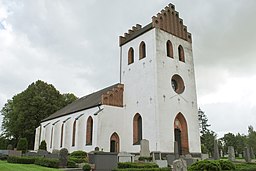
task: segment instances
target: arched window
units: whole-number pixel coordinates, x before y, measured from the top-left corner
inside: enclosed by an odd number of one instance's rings
[[[86,137],[86,145],[92,145],[93,130],[93,120],[91,116],[87,119]]]
[[[75,120],[73,124],[73,128],[72,141],[72,146],[75,146],[76,134],[76,124],[77,120]]]
[[[64,123],[62,123],[61,129],[61,133],[60,146],[61,148],[63,145],[63,135],[64,127]]]
[[[110,152],[119,152],[120,148],[119,150],[120,145],[118,144],[120,144],[120,140],[118,135],[116,132],[112,134],[110,138]]]
[[[179,57],[179,61],[185,62],[185,56],[183,48],[181,45],[179,45],[178,50]]]
[[[188,132],[187,123],[185,118],[180,112],[176,117],[174,121],[174,138],[178,145],[178,150],[180,155],[190,154],[189,153]]]
[[[52,126],[51,133],[50,146],[50,148],[52,148],[53,140],[53,130],[54,128]]]
[[[141,115],[137,113],[134,117],[133,120],[133,144],[135,145],[139,145],[141,140],[142,140],[142,119]]]
[[[134,61],[134,51],[132,47],[131,47],[128,52],[128,65],[133,63]]]
[[[166,50],[167,56],[173,58],[173,48],[172,44],[170,40],[169,39],[166,43]]]
[[[146,57],[146,46],[144,42],[143,41],[140,43],[139,50],[139,59],[142,59]]]

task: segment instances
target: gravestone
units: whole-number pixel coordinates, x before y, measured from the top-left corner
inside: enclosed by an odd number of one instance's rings
[[[150,157],[149,145],[149,141],[145,139],[142,139],[140,143],[140,150],[141,148],[140,152],[140,156],[143,157]]]
[[[126,152],[120,152],[118,155],[118,162],[134,162],[134,155],[131,154]]]
[[[179,152],[178,143],[176,140],[174,143],[174,151],[175,159],[178,159],[180,157]]]
[[[91,152],[87,155],[89,155],[89,164],[92,164],[94,167],[94,171],[112,171],[112,170],[117,168],[118,166],[118,160],[117,153],[109,152]]]
[[[255,159],[255,156],[253,148],[251,146],[250,151],[251,159]]]
[[[234,147],[232,146],[228,146],[228,159],[231,161],[235,161],[235,154]]]
[[[187,171],[187,164],[185,160],[183,159],[177,159],[179,160],[175,160],[173,163],[173,169],[171,170],[176,171]]]
[[[239,158],[243,158],[243,155],[241,154],[239,154]]]
[[[187,166],[191,166],[193,163],[197,162],[197,159],[194,159],[191,154],[186,154],[183,158],[186,162]]]
[[[168,165],[171,166],[176,159],[174,154],[167,154],[166,157]]]
[[[219,160],[220,158],[219,153],[218,144],[217,140],[214,140],[214,158],[215,160]]]
[[[249,163],[251,162],[251,157],[249,148],[245,147],[244,153],[244,157],[246,162]]]
[[[168,165],[167,160],[155,160],[155,162],[159,167],[160,168],[166,168]]]
[[[209,159],[209,154],[203,154],[202,152],[201,156],[201,160]]]
[[[68,156],[68,150],[66,148],[62,148],[64,149],[61,149],[59,154],[59,158],[60,164],[59,162],[60,167],[66,167],[67,166]]]
[[[159,151],[152,151],[151,153],[152,159],[153,161],[157,160],[161,160],[162,159],[161,154],[161,152]]]

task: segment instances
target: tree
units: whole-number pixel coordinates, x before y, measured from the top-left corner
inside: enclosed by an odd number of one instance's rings
[[[17,145],[18,138],[24,137],[28,140],[29,144],[29,149],[33,149],[34,138],[35,134],[35,129],[40,125],[40,121],[77,99],[73,94],[63,94],[65,95],[60,94],[58,90],[52,85],[44,82],[39,80],[29,85],[27,89],[20,93],[16,95],[10,100],[9,99],[0,112],[3,116],[3,121],[2,126],[4,135],[10,139],[14,139]]]
[[[211,156],[213,156],[214,146],[214,140],[215,140],[217,135],[216,134],[215,132],[209,129],[210,125],[209,123],[208,125],[208,120],[206,115],[204,111],[203,111],[199,108],[198,112],[198,116],[200,129],[201,137],[200,135],[201,143],[201,149],[202,153],[207,153]]]
[[[21,150],[23,154],[27,152],[28,146],[28,142],[26,138],[20,138],[17,145],[17,150]]]
[[[250,125],[248,128],[247,144],[247,145],[252,148],[253,148],[254,154],[256,151],[256,131],[254,131],[254,128]]]
[[[223,150],[224,154],[228,154],[228,146],[233,146],[236,152],[237,144],[236,136],[232,133],[227,133],[227,135],[226,133],[222,139],[221,137],[221,139],[223,143]]]
[[[208,132],[209,132],[208,126],[209,127],[212,125],[208,124],[208,120],[206,115],[205,112],[203,112],[199,107],[198,114],[200,128],[200,132],[202,135],[207,133]]]

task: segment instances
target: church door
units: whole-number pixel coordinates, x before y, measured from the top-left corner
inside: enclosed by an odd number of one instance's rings
[[[175,128],[175,140],[178,144],[178,151],[181,156],[182,152],[182,146],[181,141],[182,143],[181,138],[181,130],[177,128]]]
[[[110,139],[110,152],[119,152],[119,145],[120,141],[119,143],[119,137],[117,133],[113,133]]]
[[[188,133],[187,122],[184,116],[180,113],[178,113],[174,121],[174,142],[175,140],[178,144],[178,151],[180,155],[190,154],[189,153],[189,148]]]

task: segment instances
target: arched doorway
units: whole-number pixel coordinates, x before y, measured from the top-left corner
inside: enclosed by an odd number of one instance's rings
[[[189,153],[188,135],[187,127],[187,123],[185,118],[180,112],[176,117],[174,121],[174,139],[178,144],[178,150],[180,155],[184,155]]]
[[[112,134],[110,138],[110,152],[119,152],[119,148],[120,142],[118,134],[116,132]]]

